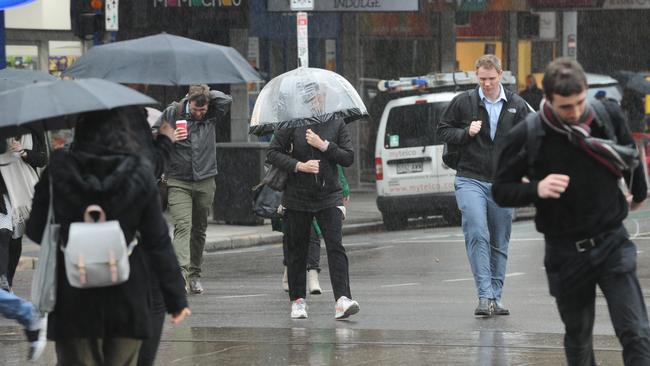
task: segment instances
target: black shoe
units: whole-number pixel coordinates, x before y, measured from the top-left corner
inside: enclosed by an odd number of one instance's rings
[[[505,308],[501,302],[496,300],[491,300],[494,311],[494,315],[510,315],[510,313],[509,309]]]
[[[201,284],[197,278],[190,278],[189,280],[189,284],[190,292],[194,294],[201,294],[205,291],[204,290]]]
[[[475,310],[474,315],[477,316],[488,316],[488,317],[493,315],[494,308],[491,300],[483,298],[480,298],[479,301],[477,308]]]

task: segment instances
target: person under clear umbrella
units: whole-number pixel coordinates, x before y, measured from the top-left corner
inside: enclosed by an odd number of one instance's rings
[[[342,222],[344,215],[343,195],[338,173],[337,164],[347,168],[354,162],[354,152],[348,128],[342,119],[335,119],[317,126],[307,126],[278,130],[269,148],[267,158],[270,163],[289,173],[282,204],[285,208],[286,228],[288,243],[288,269],[289,297],[292,303],[291,318],[307,318],[306,293],[306,265],[307,249],[312,222],[315,217],[321,228],[326,247],[331,282],[336,303],[335,308],[335,319],[343,319],[359,312],[359,304],[351,298],[348,257],[342,244]]]

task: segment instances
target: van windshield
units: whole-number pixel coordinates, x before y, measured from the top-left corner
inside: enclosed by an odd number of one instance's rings
[[[384,147],[388,149],[415,147],[439,144],[436,135],[436,130],[438,122],[445,108],[449,102],[438,102],[434,103],[416,104],[397,107],[391,109],[388,116],[386,128],[386,133],[384,141]]]

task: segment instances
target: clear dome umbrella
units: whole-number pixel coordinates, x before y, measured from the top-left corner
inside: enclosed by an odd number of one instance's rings
[[[264,86],[258,97],[253,110],[249,131],[250,134],[261,135],[272,133],[276,129],[292,128],[326,123],[335,119],[342,119],[349,122],[369,116],[367,110],[358,93],[345,78],[334,72],[317,68],[300,67],[276,77]]]

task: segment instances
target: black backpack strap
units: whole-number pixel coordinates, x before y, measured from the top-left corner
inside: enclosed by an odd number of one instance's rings
[[[590,106],[595,115],[595,120],[598,125],[603,129],[607,138],[617,144],[617,139],[615,131],[612,122],[610,114],[606,108],[605,104],[597,100],[595,100],[589,103]]]
[[[469,91],[468,92],[472,108],[472,121],[478,120],[479,118],[479,110],[478,112],[479,104],[479,98],[478,89],[474,89]]]
[[[528,170],[528,177],[531,178],[534,174],[534,166],[545,132],[541,124],[541,120],[538,113],[530,113],[525,119],[527,130],[526,151]]]

